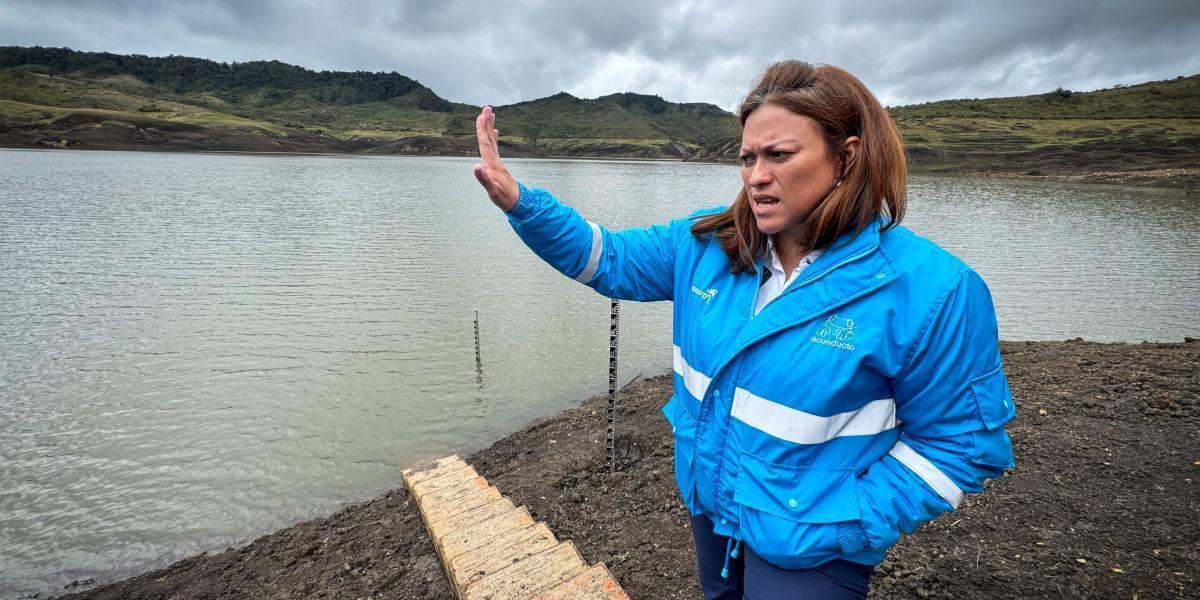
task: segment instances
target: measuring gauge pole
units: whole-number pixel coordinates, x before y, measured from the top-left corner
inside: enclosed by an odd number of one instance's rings
[[[608,472],[612,473],[615,469],[615,459],[614,455],[616,408],[616,400],[618,376],[618,353],[619,319],[620,301],[615,298],[611,300],[610,319],[609,364],[609,382],[607,416],[606,459],[606,465]]]

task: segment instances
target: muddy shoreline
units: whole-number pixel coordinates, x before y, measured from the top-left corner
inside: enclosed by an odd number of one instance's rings
[[[50,150],[150,152],[284,156],[338,156],[342,155],[395,156],[477,157],[477,151],[470,145],[474,139],[451,142],[426,137],[405,139],[384,146],[347,149],[329,148],[321,145],[292,142],[286,147],[276,144],[225,144],[211,141],[173,146],[151,146],[114,143],[99,143],[86,147],[71,146],[57,147],[40,144],[16,143],[0,134],[0,149],[15,150]],[[967,166],[930,168],[919,163],[911,163],[910,174],[923,175],[1014,179],[1018,180],[1084,183],[1089,184],[1178,189],[1190,194],[1200,193],[1200,168],[1164,163],[1135,168],[1104,170],[1063,168],[1032,174],[1026,169],[983,169]],[[645,162],[691,162],[717,164],[737,164],[732,160],[717,158],[681,158],[670,156],[646,156],[636,153],[617,151],[606,154],[589,154],[567,155],[553,154],[522,144],[501,140],[501,147],[505,157],[583,160],[615,160]]]
[[[958,511],[930,523],[895,546],[872,580],[871,598],[1196,598],[1200,565],[1200,339],[1180,343],[1004,342],[1001,348],[1019,413],[1010,427],[1018,466],[990,484],[984,494],[968,497]],[[599,395],[557,415],[536,422],[467,458],[480,472],[564,539],[572,539],[588,561],[604,561],[634,598],[700,598],[687,516],[673,482],[670,431],[659,409],[671,394],[671,376],[666,374],[630,385],[621,397],[618,416],[617,473],[604,474],[605,398]],[[120,582],[80,584],[68,589],[71,599],[162,598],[451,598],[427,535],[406,492],[400,486],[384,496],[266,535],[240,548],[194,557]]]

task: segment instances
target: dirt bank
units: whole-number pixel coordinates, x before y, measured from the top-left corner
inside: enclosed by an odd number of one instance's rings
[[[1082,342],[1004,342],[1002,349],[1019,413],[1010,427],[1019,465],[980,495],[899,543],[876,572],[871,598],[1197,598],[1200,570],[1200,340],[1174,344],[1105,344]],[[691,539],[672,476],[670,433],[658,409],[670,395],[671,377],[665,375],[630,386],[622,396],[618,420],[618,473],[604,475],[604,397],[590,398],[580,406],[534,424],[469,457],[478,470],[562,537],[573,539],[589,561],[605,561],[634,598],[700,598]],[[449,598],[450,592],[420,521],[405,491],[398,489],[383,497],[263,537],[244,547],[209,556],[200,556],[124,581],[87,590],[71,598],[375,598]]]
[[[146,117],[132,117],[118,113],[91,114],[87,111],[80,111],[70,117],[58,120],[55,126],[12,127],[0,122],[0,148],[176,152],[218,152],[292,154],[349,154],[451,156],[478,156],[478,145],[474,138],[455,138],[440,136],[417,135],[393,139],[358,138],[346,140],[306,130],[277,126],[272,130],[249,127],[209,127]],[[501,140],[500,146],[506,157],[547,157],[545,152],[525,144]]]
[[[989,170],[960,170],[948,169],[938,170],[911,168],[909,174],[918,175],[953,176],[1059,182],[1069,182],[1090,184],[1179,189],[1190,195],[1200,194],[1200,168],[1152,168],[1141,170],[1121,170],[1103,171],[1082,169],[1075,171],[1046,172],[1041,170],[1007,171],[1001,169]]]
[[[995,147],[973,147],[969,150],[906,144],[909,174],[951,175],[977,177],[993,177],[1182,189],[1194,195],[1200,187],[1200,160],[1195,141],[1187,144],[1145,143],[1110,143],[1092,147],[1065,148],[1060,146],[1051,146],[1030,150],[1006,150],[1002,147],[1014,139],[993,140]],[[687,161],[737,164],[740,139],[734,138],[723,143],[706,147],[688,157]]]

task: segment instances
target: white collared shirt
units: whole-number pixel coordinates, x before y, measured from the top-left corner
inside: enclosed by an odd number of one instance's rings
[[[772,236],[768,238],[767,251],[768,260],[764,260],[764,268],[771,276],[760,285],[756,298],[754,309],[754,315],[758,314],[764,306],[781,294],[793,280],[818,258],[822,254],[822,250],[815,250],[804,256],[790,275],[785,274],[781,261],[775,250]]]

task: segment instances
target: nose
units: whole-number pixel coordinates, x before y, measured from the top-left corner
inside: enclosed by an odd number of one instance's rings
[[[771,182],[772,175],[768,165],[764,164],[765,161],[757,161],[749,167],[749,172],[746,181],[747,185],[755,188],[765,186]]]

